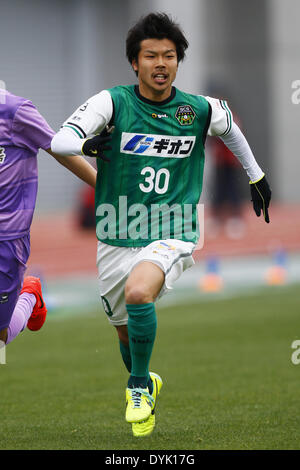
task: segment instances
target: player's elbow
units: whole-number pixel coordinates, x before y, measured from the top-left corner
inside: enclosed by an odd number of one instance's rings
[[[81,150],[82,144],[81,140],[66,129],[62,128],[57,134],[55,134],[51,142],[51,149],[53,153],[63,156],[74,155],[81,155]]]
[[[60,154],[60,150],[59,139],[60,141],[58,134],[60,133],[56,134],[55,134],[51,142],[51,151],[56,154]]]

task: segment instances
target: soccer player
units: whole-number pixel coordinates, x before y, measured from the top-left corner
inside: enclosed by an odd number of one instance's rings
[[[126,390],[126,421],[131,423],[134,436],[148,436],[154,428],[156,399],[163,383],[159,375],[148,371],[156,334],[156,320],[155,301],[171,288],[183,271],[194,264],[192,256],[199,234],[197,225],[196,206],[201,195],[204,160],[204,145],[207,134],[220,137],[242,163],[250,179],[253,203],[257,216],[263,211],[265,221],[269,223],[268,208],[271,193],[264,174],[257,163],[243,134],[234,122],[227,102],[214,98],[188,94],[173,86],[179,63],[184,57],[188,43],[179,26],[166,14],[151,13],[138,21],[128,34],[126,44],[127,57],[137,77],[138,84],[134,86],[119,86],[103,91],[89,99],[68,118],[50,144],[53,151],[62,155],[79,153],[97,157],[98,171],[96,189],[96,231],[98,239],[98,266],[100,291],[104,308],[110,322],[117,330],[122,358],[130,374]]]
[[[37,161],[37,155],[39,148],[43,149],[85,182],[95,188],[97,171],[81,155],[62,157],[53,153],[50,147],[51,141],[55,133],[38,111],[31,101],[14,95],[1,88],[0,93],[0,190],[0,341],[0,346],[10,343],[26,326],[31,330],[35,331],[40,329],[45,321],[47,310],[42,294],[40,279],[33,276],[24,277],[27,262],[30,252],[30,229],[36,200],[38,180]]]

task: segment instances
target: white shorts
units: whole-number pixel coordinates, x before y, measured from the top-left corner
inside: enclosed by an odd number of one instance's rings
[[[158,297],[159,298],[172,289],[174,283],[187,268],[191,267],[194,263],[192,256],[195,245],[191,242],[185,242],[180,240],[170,239],[156,241],[151,243],[145,247],[140,247],[136,248],[112,246],[98,241],[97,257],[98,277],[99,281],[100,293],[104,309],[110,322],[115,326],[126,325],[128,320],[124,291],[126,281],[133,268],[142,261],[149,261],[159,266],[165,274],[165,281]]]

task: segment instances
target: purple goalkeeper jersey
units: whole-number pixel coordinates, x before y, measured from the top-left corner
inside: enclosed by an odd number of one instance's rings
[[[10,240],[22,237],[29,233],[36,201],[38,183],[37,162],[37,154],[39,149],[49,149],[54,132],[37,110],[31,101],[14,95],[4,90],[0,90],[0,240]]]

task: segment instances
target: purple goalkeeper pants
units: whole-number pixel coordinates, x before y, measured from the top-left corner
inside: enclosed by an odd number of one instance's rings
[[[11,240],[0,241],[0,330],[4,329],[8,327],[12,316],[21,290],[26,269],[26,265],[30,252],[30,237],[29,234],[22,238]]]

